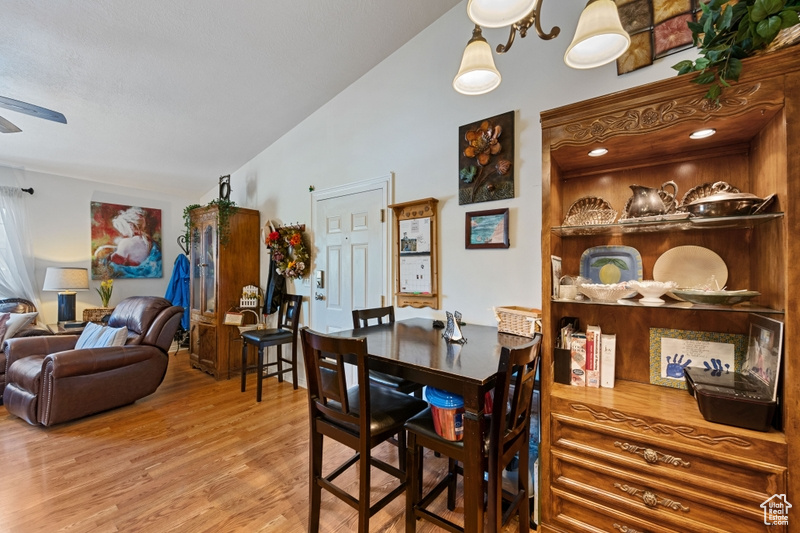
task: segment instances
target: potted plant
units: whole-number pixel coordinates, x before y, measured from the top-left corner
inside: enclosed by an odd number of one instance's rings
[[[223,245],[227,244],[230,236],[230,218],[235,214],[238,209],[234,201],[224,198],[218,198],[209,202],[206,207],[217,206],[217,225],[220,242]],[[192,204],[185,207],[183,212],[183,216],[185,228],[185,242],[190,246],[191,218],[191,213],[194,209],[204,207],[199,204]]]
[[[701,57],[694,61],[688,60],[681,61],[672,67],[681,75],[696,72],[700,72],[692,83],[712,85],[705,96],[709,99],[718,101],[724,87],[728,87],[731,81],[737,81],[742,71],[742,60],[765,48],[774,41],[780,32],[799,23],[800,0],[712,0],[707,3],[701,2],[702,15],[697,22],[689,22],[688,26],[692,33],[694,45],[698,47]]]

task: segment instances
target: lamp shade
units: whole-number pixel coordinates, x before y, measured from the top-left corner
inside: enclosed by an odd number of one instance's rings
[[[580,17],[573,40],[567,49],[564,58],[565,63],[572,68],[581,69],[588,69],[604,65],[617,59],[627,50],[630,44],[630,37],[622,26],[616,5],[613,0],[589,0]]]
[[[47,267],[43,288],[44,291],[78,291],[89,290],[88,270],[84,268],[58,267]]]
[[[479,26],[490,28],[496,28],[510,25],[520,20],[533,10],[538,0],[469,0],[467,6],[467,12],[470,19]]]
[[[501,76],[494,64],[491,47],[482,36],[480,27],[476,25],[473,31],[473,37],[468,43],[463,55],[459,70],[453,82],[454,89],[458,92],[467,95],[478,95],[488,93],[497,87],[501,81]]]

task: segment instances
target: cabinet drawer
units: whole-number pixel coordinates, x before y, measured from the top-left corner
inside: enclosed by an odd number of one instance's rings
[[[552,441],[554,446],[564,451],[612,464],[624,470],[657,477],[702,491],[712,497],[725,499],[743,506],[758,506],[773,494],[786,492],[786,468],[758,460],[763,458],[747,458],[691,445],[677,443],[672,440],[606,426],[596,423],[555,414],[552,417]]]
[[[655,531],[678,531],[747,533],[766,530],[763,520],[763,511],[759,506],[761,502],[749,504],[739,504],[684,484],[653,475],[627,471],[607,463],[597,462],[578,455],[574,455],[554,447],[551,454],[554,493],[572,494],[579,498],[589,499],[599,507],[607,507],[615,510],[613,516],[629,515],[640,519],[642,523],[657,524],[662,528]],[[770,526],[769,531],[777,531]]]

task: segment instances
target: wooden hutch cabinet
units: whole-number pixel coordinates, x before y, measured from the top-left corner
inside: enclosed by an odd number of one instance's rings
[[[789,470],[800,463],[800,349],[794,346],[799,333],[800,240],[800,56],[796,47],[783,51],[745,60],[741,81],[724,91],[718,106],[702,98],[708,87],[690,84],[691,77],[676,77],[541,113],[543,172],[542,274],[543,284],[542,451],[541,468],[542,531],[551,532],[709,532],[800,531],[800,512],[790,511],[789,526],[765,526],[762,503],[778,493],[800,510],[800,474]],[[705,421],[688,391],[650,384],[650,327],[747,335],[750,311],[784,322],[783,384],[779,408],[780,428],[761,432]],[[553,300],[550,255],[561,256],[564,274],[579,274],[582,253],[590,246],[629,245],[641,253],[644,279],[652,279],[655,260],[675,246],[694,245],[712,249],[727,263],[729,289],[750,289],[762,293],[750,306],[645,306]],[[633,184],[658,188],[670,179],[679,185],[678,202],[684,193],[700,184],[724,181],[762,197],[778,194],[769,214],[695,223],[690,221],[562,227],[565,214],[573,202],[585,196],[600,196],[622,213]],[[553,352],[560,317],[579,317],[581,328],[598,324],[604,333],[616,333],[615,388],[584,388],[554,382]],[[704,128],[716,128],[716,136],[691,141],[689,133]],[[586,157],[589,150],[602,146],[609,150],[604,157]]]
[[[260,244],[259,236],[260,218],[258,210],[239,208],[230,220],[230,234],[227,243],[221,244],[217,224],[218,210],[216,206],[196,208],[191,213],[190,250],[190,365],[211,374],[217,379],[228,377],[233,370],[238,371],[241,365],[241,358],[237,355],[230,357],[231,341],[238,337],[235,327],[224,325],[225,312],[238,305],[244,285],[258,285],[259,276]]]

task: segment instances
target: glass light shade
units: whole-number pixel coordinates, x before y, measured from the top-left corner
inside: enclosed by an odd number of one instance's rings
[[[469,0],[467,6],[467,13],[470,19],[479,26],[490,28],[496,28],[510,25],[520,20],[533,10],[538,0]]]
[[[630,37],[622,26],[616,5],[613,0],[590,0],[581,14],[574,37],[565,54],[564,61],[568,66],[578,69],[587,69],[601,66],[613,61],[622,55],[628,48],[630,44]]]
[[[88,270],[86,268],[56,267],[47,267],[43,288],[44,291],[62,291],[89,290]]]
[[[470,95],[478,95],[488,93],[497,87],[501,81],[501,76],[494,64],[491,47],[481,35],[480,27],[476,26],[472,38],[465,49],[459,70],[453,82],[454,89],[461,94]]]

